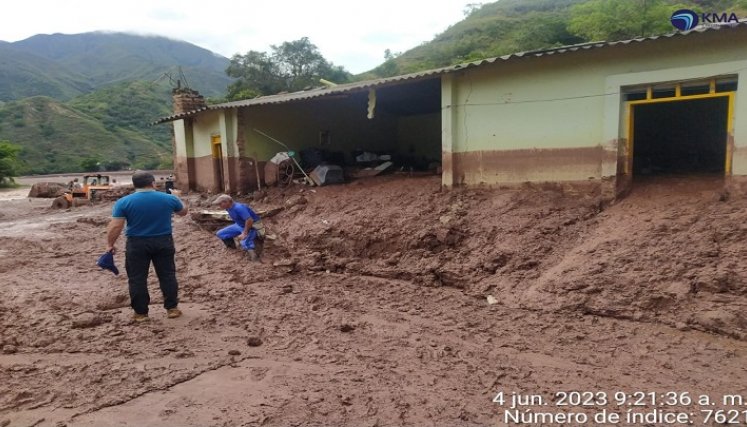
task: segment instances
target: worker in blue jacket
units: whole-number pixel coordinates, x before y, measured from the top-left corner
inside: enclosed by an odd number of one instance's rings
[[[223,194],[218,196],[214,203],[225,209],[234,223],[216,232],[217,237],[223,241],[227,248],[236,249],[236,244],[234,238],[238,237],[242,249],[246,251],[249,258],[253,261],[257,261],[259,257],[256,250],[255,240],[264,237],[264,228],[260,216],[253,211],[248,205],[234,201],[231,196]]]

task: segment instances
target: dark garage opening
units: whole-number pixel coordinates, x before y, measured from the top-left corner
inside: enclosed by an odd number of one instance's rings
[[[688,100],[678,100],[647,104],[635,105],[633,112],[633,175],[702,174],[723,174],[725,170],[727,135],[728,96]]]

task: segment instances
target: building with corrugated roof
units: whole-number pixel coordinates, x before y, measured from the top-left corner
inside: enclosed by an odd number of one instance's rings
[[[412,168],[441,162],[443,186],[484,184],[509,185],[535,181],[595,184],[610,198],[628,188],[636,176],[667,174],[747,175],[747,22],[630,40],[590,43],[508,55],[423,72],[207,106],[192,91],[176,91],[174,115],[160,119],[157,123],[173,122],[175,138],[175,173],[179,187],[207,191],[247,192],[257,188],[257,180],[264,180],[264,164],[281,150],[326,152],[338,163],[353,164],[358,152],[390,153],[396,165]]]

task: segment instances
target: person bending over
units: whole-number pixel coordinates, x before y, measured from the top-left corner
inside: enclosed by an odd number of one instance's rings
[[[248,205],[234,201],[229,195],[222,194],[217,197],[214,203],[227,211],[228,214],[235,223],[215,232],[216,236],[223,241],[227,248],[236,249],[236,244],[234,238],[238,237],[242,249],[246,251],[249,258],[253,261],[259,261],[259,255],[256,249],[256,240],[261,239],[264,235],[264,228],[260,216],[253,211]]]

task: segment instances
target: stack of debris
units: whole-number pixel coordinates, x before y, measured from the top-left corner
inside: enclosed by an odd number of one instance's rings
[[[342,167],[335,165],[318,165],[309,175],[310,179],[318,186],[333,184],[340,184],[345,182],[344,174]]]
[[[66,185],[61,183],[53,182],[41,182],[33,184],[28,195],[29,198],[55,198],[65,193],[68,189]]]
[[[131,185],[124,185],[113,187],[106,191],[96,192],[96,200],[105,201],[115,201],[121,198],[134,192],[134,187]]]
[[[379,154],[365,151],[355,155],[356,164],[360,166],[368,166],[361,169],[358,168],[350,173],[353,178],[362,178],[376,176],[391,168],[393,166],[392,157],[390,154]]]

